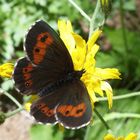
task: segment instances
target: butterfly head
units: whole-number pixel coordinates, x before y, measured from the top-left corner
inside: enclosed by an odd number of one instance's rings
[[[83,73],[85,73],[85,69],[81,69],[83,70],[77,71],[74,72],[74,76],[79,79],[82,77]]]

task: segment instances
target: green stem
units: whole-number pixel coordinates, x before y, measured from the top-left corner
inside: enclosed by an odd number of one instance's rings
[[[13,111],[6,113],[5,114],[6,118],[8,118],[23,110],[25,108],[22,107],[20,108],[19,108]]]
[[[128,61],[127,60],[129,59],[126,59],[128,56],[129,51],[128,47],[128,43],[126,33],[125,27],[124,16],[124,11],[123,7],[124,3],[123,0],[120,0],[120,15],[122,30],[122,35],[124,44],[125,52],[124,57],[125,55],[124,59],[125,57],[124,65],[125,63],[125,65],[128,70]],[[126,73],[128,73],[127,71]]]
[[[84,135],[84,140],[88,140],[89,133],[90,131],[90,127],[92,126],[87,126],[85,136]]]
[[[80,14],[84,17],[90,22],[91,19],[90,18],[78,5],[72,0],[68,0],[80,13]]]
[[[20,108],[22,108],[22,105],[10,94],[2,89],[0,89],[0,92],[7,96],[9,98]]]
[[[122,113],[114,112],[112,113],[111,113],[107,115],[104,116],[105,121],[110,121],[116,119],[127,118],[131,118],[140,119],[140,114],[132,113]],[[97,120],[96,122],[95,120],[93,126],[101,122]]]
[[[136,96],[140,96],[140,92],[132,92],[134,93],[130,93],[123,95],[115,96],[114,95],[113,100],[117,100],[124,99]],[[105,98],[98,98],[98,101],[107,101],[109,99]]]
[[[104,119],[96,109],[95,107],[94,110],[94,111],[101,121],[105,126],[107,130],[110,130],[110,128],[107,123]]]
[[[15,110],[7,113],[5,113],[6,118],[10,117],[14,115],[22,110],[23,110],[23,106],[10,94],[2,89],[0,89],[1,94],[2,93],[12,100],[18,107],[19,108]]]
[[[121,19],[122,31],[124,43],[124,46],[127,53],[128,51],[128,45],[126,33],[125,28],[124,15],[124,11],[123,7],[124,3],[123,0],[120,0],[120,13]]]
[[[101,9],[100,0],[98,0],[96,6],[92,17],[90,23],[89,37],[90,39],[90,37],[95,30],[95,28],[96,30],[98,26],[99,27],[103,25],[105,21],[105,19],[103,19],[101,23],[98,23],[99,24],[101,24],[97,26],[97,24],[96,20],[97,20],[99,14]]]

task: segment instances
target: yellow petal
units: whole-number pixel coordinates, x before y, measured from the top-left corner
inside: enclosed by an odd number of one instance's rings
[[[116,138],[111,134],[107,134],[104,138],[104,140],[116,140]]]
[[[86,43],[84,39],[79,35],[75,33],[72,33],[74,39],[76,43],[76,48],[79,47],[84,49],[85,51],[86,49]]]
[[[99,46],[95,44],[92,48],[90,52],[89,51],[86,57],[86,60],[84,64],[84,69],[89,72],[90,67],[91,68],[94,68],[95,66],[95,58],[94,60],[95,55],[99,48]]]
[[[89,87],[85,87],[87,88],[90,99],[92,107],[92,111],[94,108],[94,103],[98,101],[97,97],[96,97],[94,92],[93,89],[88,86]]]
[[[112,107],[113,102],[112,98],[113,96],[113,92],[111,86],[109,85],[110,84],[104,81],[102,81],[101,84],[101,88],[104,92],[105,91],[106,94],[108,99],[109,109]]]
[[[10,78],[12,77],[12,73],[14,69],[14,65],[11,63],[6,63],[0,66],[0,75],[1,77]]]
[[[111,68],[107,68],[103,69],[99,68],[95,68],[95,75],[99,75],[97,76],[100,77],[101,80],[114,79],[121,79],[119,76],[121,75],[119,71],[117,70],[119,69]]]
[[[86,43],[84,39],[80,36],[74,33],[72,34],[76,44],[75,50],[74,48],[72,52],[71,50],[71,54],[74,65],[74,69],[76,70],[80,70],[84,67],[83,66],[85,60],[86,52]]]
[[[95,55],[99,49],[99,45],[95,44],[94,44],[90,51],[91,54],[92,52],[92,56],[95,57]],[[88,51],[88,53],[89,53],[89,52]]]
[[[85,86],[87,87],[88,93],[90,97],[92,104],[93,104],[98,101],[98,100],[94,92],[93,88],[92,88],[88,85],[89,86]]]
[[[70,21],[60,20],[58,22],[58,27],[60,34],[60,36],[63,41],[70,52],[75,48],[75,41],[72,34],[73,32],[72,26]]]
[[[88,47],[88,52],[92,51],[91,50],[91,49],[100,35],[102,32],[101,30],[97,29],[92,35],[88,41],[87,43]]]
[[[29,102],[27,102],[27,104],[26,102],[24,106],[25,110],[27,110],[29,113],[30,111],[31,103]]]
[[[94,92],[99,94],[100,96],[104,96],[101,86],[101,81],[97,81],[99,82],[95,82],[93,86],[94,86]]]
[[[127,140],[136,140],[137,138],[137,134],[133,133],[131,133],[124,139]]]

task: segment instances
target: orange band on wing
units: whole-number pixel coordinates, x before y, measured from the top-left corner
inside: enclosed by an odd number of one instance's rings
[[[53,109],[49,109],[46,105],[45,103],[41,103],[37,105],[37,107],[42,113],[48,117],[50,117],[54,115],[54,110]]]
[[[24,79],[25,81],[31,78],[31,74],[29,73],[25,73],[27,74],[23,74]]]
[[[44,32],[44,33],[39,34],[37,38],[37,42],[34,48],[33,53],[33,59],[35,64],[39,64],[44,58],[46,54],[47,50],[48,47],[52,44],[53,40],[53,39],[49,33],[48,32]]]
[[[86,106],[85,103],[80,103],[82,104],[78,104],[77,106],[68,105],[64,105],[60,106],[57,108],[57,112],[61,113],[63,116],[68,117],[80,117],[84,114],[86,110]]]
[[[23,68],[23,71],[22,69],[23,74],[30,72],[33,70],[33,66],[30,64],[27,65],[27,66]]]

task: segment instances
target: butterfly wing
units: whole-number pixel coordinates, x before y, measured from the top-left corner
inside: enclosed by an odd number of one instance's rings
[[[58,93],[56,93],[58,94],[54,96],[54,92],[53,94],[50,94],[46,96],[42,97],[31,105],[31,115],[33,115],[35,119],[39,122],[45,123],[46,124],[48,123],[53,124],[57,123],[57,121],[55,117],[55,109],[62,96],[62,93],[60,92]]]
[[[32,26],[28,33],[26,37],[25,44],[25,49],[27,53],[27,55],[32,62],[33,63],[36,65],[40,65],[41,66],[47,70],[58,69],[58,72],[63,73],[68,71],[69,72],[73,71],[73,63],[70,55],[62,40],[61,40],[59,36],[47,23],[42,20],[41,20],[37,22]]]
[[[62,99],[56,109],[56,117],[59,123],[60,123],[67,128],[69,128],[74,129],[83,127],[90,123],[91,118],[92,114],[92,109],[90,99],[87,90],[84,85],[80,80],[76,80],[71,83],[66,87],[65,94],[64,98]]]
[[[73,63],[70,55],[68,51],[63,42],[57,34],[48,24],[41,20],[41,21],[36,22],[34,26],[32,26],[27,35],[25,42],[25,50],[27,53],[27,57],[24,58],[19,60],[16,65],[15,68],[13,75],[13,78],[15,82],[15,85],[20,92],[24,94],[31,94],[36,92],[40,92],[41,90],[42,89],[51,83],[53,83],[58,80],[63,78],[66,74],[73,71]]]
[[[32,64],[26,57],[19,59],[16,64],[15,67],[13,75],[13,80],[14,78],[16,88],[23,94],[29,94],[27,95],[32,94],[38,92],[40,92],[44,87],[50,83],[56,78],[56,74],[55,71],[52,70],[52,73],[51,73],[46,77],[44,69],[42,69],[42,68]]]
[[[80,128],[85,126],[90,122],[92,114],[92,109],[88,93],[87,94],[87,90],[84,85],[80,80],[76,80],[74,81],[66,84],[62,87],[54,91],[50,94],[46,96],[42,97],[36,102],[31,106],[31,113],[35,118],[37,121],[45,123],[56,123],[56,122],[60,123],[67,128],[76,129],[76,128]]]

